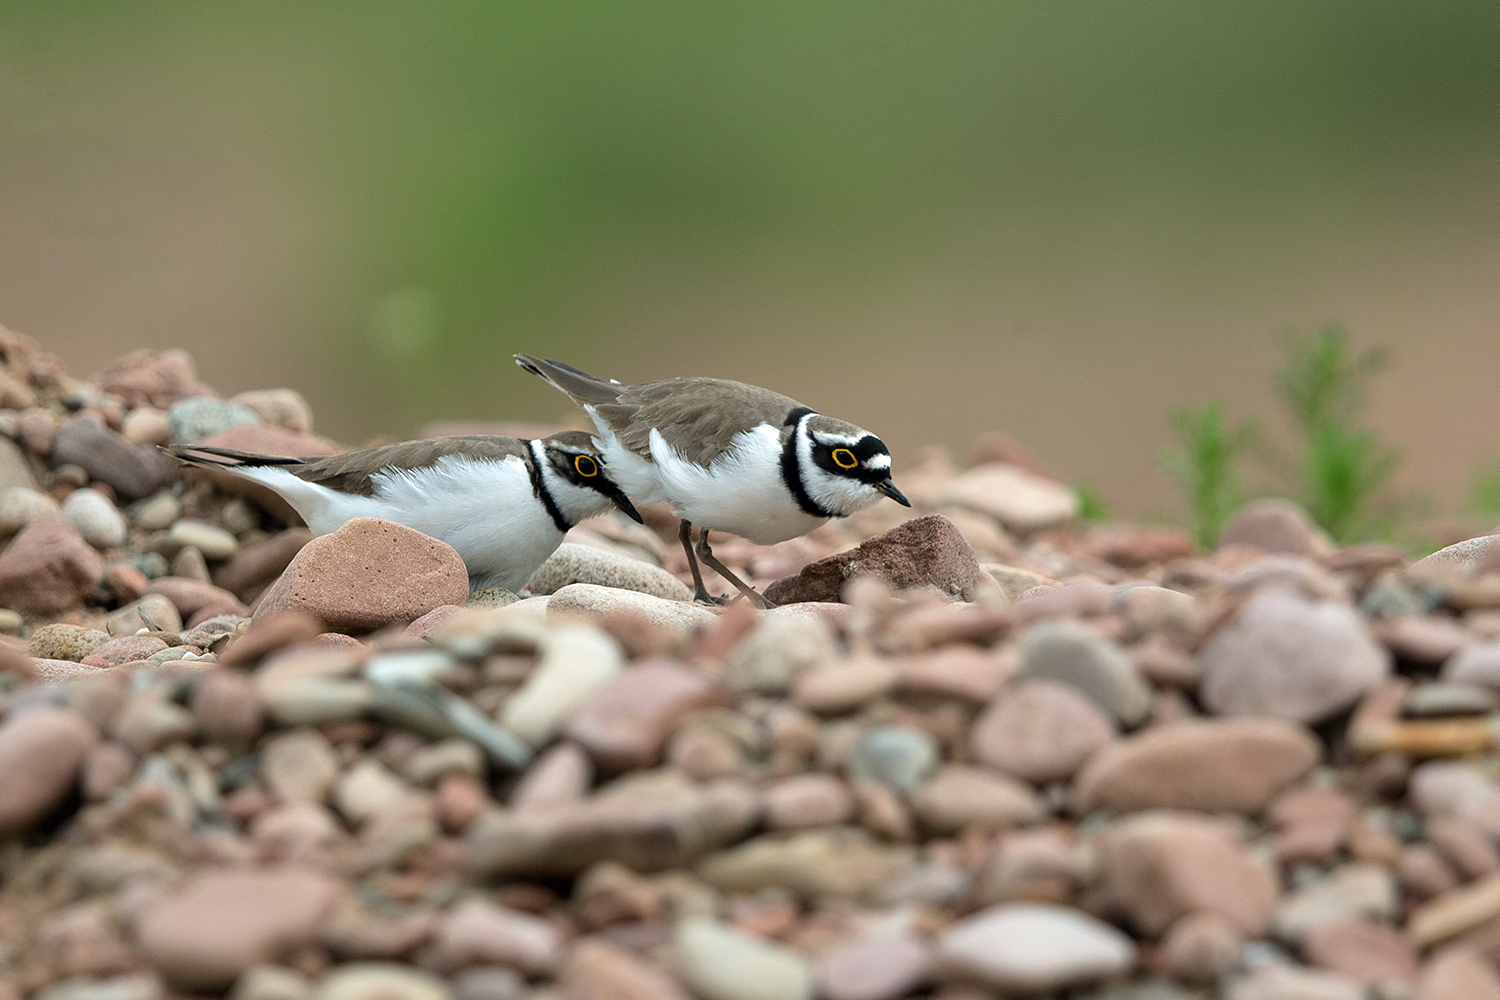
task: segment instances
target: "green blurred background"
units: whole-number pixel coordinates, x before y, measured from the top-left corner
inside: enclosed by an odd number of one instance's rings
[[[763,383],[882,433],[902,459],[927,442],[965,449],[977,430],[1007,430],[1068,481],[1090,480],[1123,514],[1178,509],[1173,486],[1154,464],[1173,407],[1221,396],[1232,414],[1271,410],[1277,332],[1338,319],[1359,343],[1391,346],[1393,366],[1374,386],[1371,420],[1406,456],[1400,480],[1455,506],[1475,467],[1500,451],[1500,5],[1489,3],[753,3],[98,3],[0,1],[0,323],[36,338],[84,375],[134,346],[187,346],[220,391],[290,384],[312,400],[321,432],[354,443],[442,418],[557,419],[565,401],[509,363],[514,350],[548,355],[624,381],[705,373]]]

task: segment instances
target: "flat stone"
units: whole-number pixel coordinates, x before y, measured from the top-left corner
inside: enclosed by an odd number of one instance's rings
[[[340,883],[318,872],[295,868],[250,869],[205,869],[180,889],[148,905],[135,923],[136,938],[143,956],[168,981],[184,990],[221,992],[252,965],[274,961],[316,941],[324,918],[343,890]]]
[[[331,745],[319,731],[308,729],[294,729],[280,732],[267,742],[261,753],[261,773],[267,785],[283,802],[292,803],[325,801],[339,773],[338,762]]]
[[[1281,791],[1314,766],[1321,756],[1319,742],[1305,727],[1279,719],[1249,718],[1219,721],[1184,721],[1157,727],[1105,747],[1087,762],[1075,780],[1074,792],[1079,809],[1104,808],[1119,812],[1156,808],[1257,814]]]
[[[221,561],[234,555],[238,550],[238,541],[232,533],[221,527],[194,519],[180,519],[173,524],[168,534],[169,541],[176,545],[196,548],[206,560]]]
[[[338,966],[327,973],[318,985],[313,1000],[450,1000],[451,992],[446,982],[432,974],[404,964],[376,962],[355,962]]]
[[[322,620],[331,630],[352,633],[368,632],[396,622],[409,623],[442,604],[462,604],[468,595],[468,573],[461,557],[449,545],[402,525],[373,518],[353,518],[331,534],[315,538],[301,549],[281,577],[266,591],[255,610],[254,621],[295,610]]]
[[[183,619],[191,619],[206,611],[212,616],[231,615],[243,618],[250,616],[250,609],[232,593],[205,581],[176,576],[167,576],[152,581],[146,588],[146,594],[159,594],[168,598]]]
[[[933,776],[910,792],[909,799],[912,810],[925,828],[936,834],[951,834],[972,828],[987,831],[1002,830],[1039,822],[1047,812],[1031,788],[986,768],[961,765],[948,765],[939,769]]]
[[[674,945],[676,963],[683,980],[701,1000],[812,1000],[814,993],[813,973],[804,959],[788,949],[742,933],[711,920],[693,917],[678,925]]]
[[[535,572],[526,586],[533,595],[550,595],[570,584],[583,583],[641,592],[666,600],[691,601],[693,596],[690,588],[669,572],[650,563],[608,551],[565,541]]]
[[[1203,911],[1221,916],[1249,937],[1260,937],[1269,927],[1279,894],[1278,881],[1251,857],[1225,822],[1184,813],[1150,812],[1124,820],[1105,830],[1097,845],[1105,888],[1110,898],[1144,935],[1161,935],[1177,918]]]
[[[1412,564],[1408,571],[1414,578],[1423,578],[1432,572],[1447,569],[1456,569],[1463,572],[1474,572],[1488,560],[1500,535],[1488,535],[1462,541],[1434,552]]]
[[[1128,654],[1090,628],[1070,620],[1043,621],[1027,630],[1021,645],[1020,677],[1053,679],[1072,685],[1128,728],[1138,725],[1149,711],[1151,700],[1150,688],[1140,677]]]
[[[468,900],[457,905],[443,917],[436,934],[436,945],[446,963],[457,966],[482,965],[503,965],[512,967],[530,977],[549,975],[557,970],[563,953],[562,937],[554,924],[536,916],[478,900]]]
[[[846,763],[846,769],[851,780],[875,782],[903,791],[913,790],[937,767],[941,757],[935,741],[928,733],[914,729],[896,726],[882,726],[873,728],[861,736],[851,748]]]
[[[775,604],[792,604],[813,601],[838,602],[849,579],[864,574],[880,578],[894,589],[931,588],[944,595],[968,601],[991,579],[980,569],[976,553],[951,520],[937,513],[905,522],[849,550],[808,564],[800,573],[777,580],[765,589],[765,599]]]
[[[1198,654],[1203,673],[1200,695],[1212,712],[1231,715],[1272,715],[1309,723],[1318,723],[1346,709],[1391,674],[1390,656],[1369,638],[1358,615],[1341,603],[1312,603],[1279,586],[1258,593],[1209,639]]]
[[[878,843],[861,829],[833,828],[786,834],[767,834],[707,858],[698,868],[700,878],[724,892],[753,893],[769,888],[786,889],[808,900],[836,897],[862,900],[913,865],[914,859],[909,848]]]
[[[709,609],[685,602],[667,600],[635,591],[618,589],[585,583],[576,583],[563,587],[547,598],[546,613],[548,617],[568,617],[590,622],[598,622],[612,613],[621,612],[638,614],[653,627],[662,630],[670,635],[684,639],[717,620],[717,615]]]
[[[107,483],[123,500],[135,500],[151,495],[171,482],[174,471],[164,455],[152,448],[134,445],[90,415],[80,415],[62,423],[54,440],[51,457],[54,465],[71,464],[84,469],[92,479]]]
[[[1116,737],[1117,731],[1113,719],[1074,686],[1047,679],[1029,679],[1009,687],[976,719],[970,737],[976,759],[1037,785],[1069,779],[1089,757]]]
[[[1019,903],[990,907],[948,928],[935,940],[939,969],[1007,991],[1041,992],[1066,988],[1125,975],[1135,965],[1135,944],[1117,929],[1078,910],[1049,904]]]
[[[62,804],[76,785],[83,762],[98,740],[98,732],[79,713],[48,707],[40,707],[9,715],[0,728],[0,836],[27,829],[45,819]]]
[[[958,504],[991,515],[1008,530],[1023,535],[1062,525],[1076,518],[1078,509],[1076,493],[1068,487],[1015,466],[1002,463],[986,463],[969,470],[950,481],[939,493],[938,502]]]
[[[855,811],[855,800],[847,785],[833,776],[824,774],[802,774],[784,779],[766,789],[763,799],[766,823],[771,830],[795,830],[840,825],[851,821]]]
[[[932,945],[906,927],[880,928],[855,940],[832,948],[819,956],[813,969],[818,995],[826,1000],[899,1000],[927,982],[931,975],[934,959]]]
[[[74,527],[60,516],[39,519],[27,525],[0,554],[0,604],[26,614],[41,617],[53,616],[76,606],[102,582],[104,565],[100,554],[82,538]]]
[[[481,816],[468,831],[467,842],[475,870],[496,876],[572,876],[600,860],[615,859],[642,873],[680,866],[743,836],[757,817],[758,798],[748,786],[729,781],[697,786],[677,775],[652,775],[644,788],[638,782],[574,802],[559,802],[544,808],[516,808]]]
[[[87,666],[114,667],[126,663],[146,659],[155,653],[167,648],[167,644],[160,638],[153,636],[130,635],[113,637],[98,646],[81,661]]]
[[[618,674],[596,691],[567,721],[564,734],[587,750],[600,770],[611,773],[629,769],[655,766],[677,722],[692,710],[728,702],[721,689],[702,674],[663,660],[647,662]]]

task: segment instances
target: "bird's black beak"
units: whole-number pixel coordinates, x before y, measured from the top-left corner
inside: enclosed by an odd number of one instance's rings
[[[628,498],[621,492],[616,491],[610,494],[610,498],[615,505],[628,516],[638,523],[644,524],[644,520]]]
[[[874,484],[875,488],[882,493],[905,507],[912,507],[909,501],[895,485],[892,479],[888,477],[887,478]]]

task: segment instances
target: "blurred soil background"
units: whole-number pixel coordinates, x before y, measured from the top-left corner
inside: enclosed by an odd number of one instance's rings
[[[307,395],[324,434],[355,444],[448,418],[555,419],[568,411],[554,392],[512,369],[508,355],[524,349],[628,381],[691,373],[758,381],[878,431],[908,465],[919,445],[943,441],[962,453],[978,430],[1005,429],[1066,481],[1087,481],[1122,515],[1182,516],[1183,503],[1157,462],[1174,408],[1220,398],[1230,418],[1273,411],[1278,332],[1340,321],[1358,345],[1386,345],[1392,362],[1369,398],[1368,422],[1403,454],[1396,487],[1431,495],[1435,511],[1459,511],[1474,473],[1500,455],[1500,7],[1485,4],[1187,3],[713,4],[190,4],[6,0],[0,17],[0,319],[87,376],[134,347],[185,346],[220,392],[286,384]]]

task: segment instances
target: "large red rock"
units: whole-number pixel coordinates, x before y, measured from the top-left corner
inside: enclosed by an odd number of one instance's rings
[[[248,967],[280,958],[316,942],[325,916],[340,896],[341,883],[312,869],[246,869],[206,870],[179,891],[148,906],[136,923],[136,937],[142,954],[165,979],[182,990],[221,993]]]
[[[323,621],[330,630],[350,634],[370,632],[394,623],[414,621],[440,605],[466,603],[469,587],[468,573],[461,556],[449,545],[397,523],[371,518],[354,518],[331,534],[317,537],[306,545],[262,598],[254,614],[256,622],[286,612],[302,612]]]
[[[74,607],[103,580],[104,561],[97,551],[85,541],[74,527],[60,516],[40,518],[28,524],[0,555],[0,604],[28,615],[51,616]]]
[[[85,757],[98,740],[98,732],[79,713],[52,708],[36,708],[13,716],[0,729],[0,835],[7,835],[27,828],[45,818],[64,801],[74,786]]]
[[[837,602],[847,581],[857,575],[877,576],[897,590],[929,586],[947,595],[969,600],[988,578],[979,565],[975,551],[952,521],[938,513],[908,521],[847,551],[808,564],[800,573],[777,580],[765,589],[765,598],[773,603]]]

